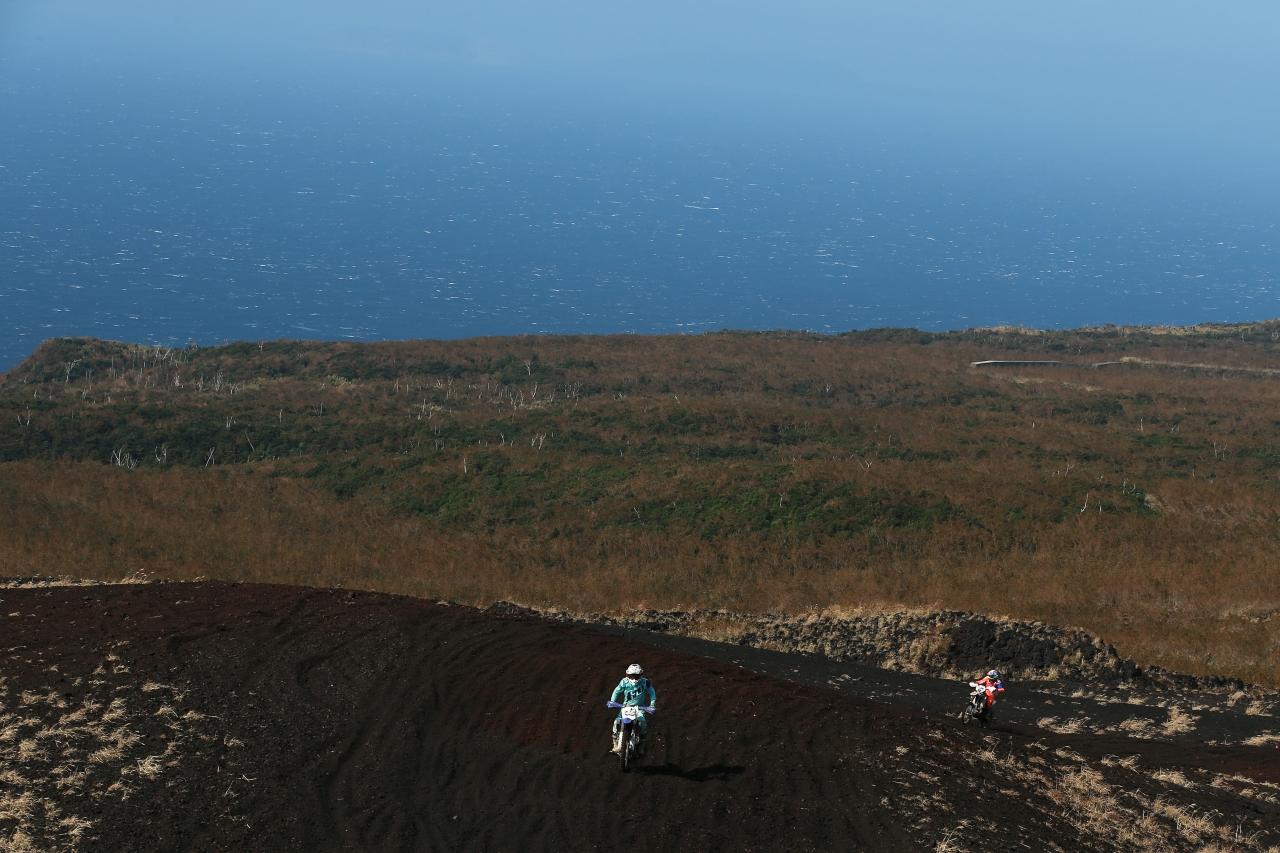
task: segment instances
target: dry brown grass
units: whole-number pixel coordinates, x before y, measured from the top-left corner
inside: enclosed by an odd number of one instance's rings
[[[6,837],[0,834],[0,850],[4,853],[46,853],[46,848],[37,845],[32,838],[20,830],[15,830],[12,834]],[[0,809],[4,808],[3,802],[0,802]]]
[[[1089,628],[1140,660],[1194,673],[1234,674],[1265,684],[1280,686],[1262,650],[1280,641],[1280,620],[1257,622],[1213,614],[1235,595],[1256,599],[1261,590],[1254,578],[1271,573],[1251,544],[1230,538],[1214,546],[1233,568],[1221,572],[1171,556],[1171,549],[1192,554],[1191,540],[1214,535],[1196,530],[1196,523],[1163,522],[1137,539],[1121,524],[1112,542],[1079,549],[1079,530],[1048,531],[1033,558],[944,558],[942,554],[893,557],[869,565],[857,542],[791,542],[747,535],[709,549],[701,541],[638,530],[588,532],[573,538],[548,538],[524,529],[493,530],[485,537],[468,530],[437,529],[412,519],[386,517],[335,499],[302,482],[219,472],[216,491],[201,473],[184,469],[126,474],[100,466],[21,464],[0,467],[0,510],[14,522],[0,539],[0,576],[54,569],[112,581],[139,569],[172,580],[208,578],[370,589],[485,605],[503,599],[589,611],[654,606],[817,612],[836,602],[884,602],[893,606],[989,609],[990,589],[1001,588],[1000,609],[1025,618]],[[1096,535],[1108,519],[1080,519]],[[1169,591],[1160,598],[1143,593],[1153,587]]]
[[[135,695],[132,702],[111,693],[118,689],[103,682],[88,681],[90,688],[76,705],[71,706],[56,692],[25,691],[16,696],[0,685],[0,851],[77,849],[92,837],[96,811],[105,803],[145,794],[147,785],[156,784],[166,767],[178,762],[194,740],[215,740],[223,736],[199,730],[204,716],[191,708],[185,715],[168,714],[158,744],[149,745],[129,724],[177,703],[181,691],[161,684]],[[21,715],[4,712],[5,708],[21,708]],[[161,753],[150,752],[160,744],[165,748]],[[90,812],[85,804],[98,803]]]
[[[1258,805],[1271,802],[1249,779],[1142,765],[1137,756],[1091,758],[1068,748],[1055,748],[1041,741],[1018,745],[993,734],[963,746],[938,731],[935,736],[922,733],[918,749],[900,748],[882,753],[876,760],[891,770],[902,789],[897,798],[901,812],[924,837],[931,838],[933,851],[986,850],[994,843],[1017,842],[1032,827],[1043,836],[1046,830],[1057,840],[1042,849],[1148,851],[1152,853],[1177,850],[1263,851],[1274,835]],[[970,796],[985,801],[995,797],[1016,797],[1026,810],[1016,817],[1011,810],[996,831],[965,816],[971,812],[958,804]],[[952,757],[967,761],[973,773],[956,772]],[[947,797],[927,794],[946,778]]]
[[[1062,734],[1076,734],[1085,729],[1086,721],[1079,719],[1060,720],[1054,717],[1044,717],[1036,720],[1036,727]]]
[[[1102,766],[1126,774],[1122,780],[1109,780],[1103,770],[1088,765],[1074,754],[1065,754],[1066,763],[1038,764],[1010,755],[1001,762],[1000,768],[1032,790],[1039,790],[1058,807],[1059,814],[1084,837],[1105,848],[1140,851],[1205,850],[1243,851],[1260,849],[1255,838],[1241,832],[1241,822],[1187,803],[1184,795],[1199,786],[1179,771],[1157,770],[1145,776],[1165,787],[1158,793],[1146,788],[1134,762],[1104,761]]]
[[[1157,736],[1159,729],[1153,721],[1140,717],[1131,717],[1118,724],[1115,729],[1131,737],[1143,739],[1151,739]]]
[[[966,835],[971,821],[961,820],[953,827],[947,830],[935,846],[934,853],[964,853],[970,849],[965,843]]]
[[[1186,733],[1195,730],[1198,717],[1178,707],[1169,708],[1167,720],[1161,725],[1161,733],[1165,736],[1172,736]]]
[[[1270,414],[1280,406],[1275,383],[1247,376],[1142,369],[980,372],[966,366],[979,358],[1017,357],[1054,336],[988,334],[916,344],[783,336],[617,339],[525,339],[302,348],[265,354],[196,353],[181,365],[137,349],[116,353],[128,368],[64,378],[59,362],[0,393],[0,445],[28,460],[0,465],[0,576],[219,578],[362,588],[485,604],[499,599],[596,613],[645,606],[792,612],[945,607],[989,612],[1090,629],[1140,661],[1194,673],[1228,674],[1280,687],[1269,652],[1280,640],[1276,479],[1280,471]],[[1275,370],[1280,359],[1271,343],[1241,345],[1224,336],[1161,336],[1133,331],[1097,339],[1060,336],[1073,359],[1142,358]],[[826,528],[821,500],[797,517],[785,513],[804,496],[841,488],[909,509],[925,493],[955,509],[917,524],[880,519],[848,533]],[[215,461],[204,468],[206,448],[177,467],[178,447],[160,411],[191,419],[217,443]],[[109,465],[101,433],[126,437],[141,466]],[[443,510],[405,512],[395,500],[446,493],[458,499]],[[40,442],[57,440],[90,462],[36,462]],[[557,375],[541,384],[520,379],[532,357]],[[29,434],[6,407],[23,407],[40,400]],[[268,456],[272,429],[304,449]]]

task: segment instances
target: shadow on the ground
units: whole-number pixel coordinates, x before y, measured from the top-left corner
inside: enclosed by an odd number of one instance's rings
[[[690,781],[701,782],[716,780],[724,780],[744,772],[745,767],[720,764],[685,770],[671,762],[658,766],[640,766],[634,768],[634,772],[647,775],[672,776]]]

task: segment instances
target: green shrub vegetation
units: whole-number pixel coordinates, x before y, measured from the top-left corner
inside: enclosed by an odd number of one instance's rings
[[[483,603],[501,598],[569,607],[700,606],[803,612],[845,606],[966,608],[1092,628],[1142,660],[1194,672],[1229,673],[1276,685],[1272,659],[1280,637],[1280,493],[1280,324],[1187,329],[980,330],[943,334],[887,329],[838,335],[730,332],[698,336],[532,337],[363,344],[283,341],[171,350],[89,339],[52,340],[0,380],[0,573],[117,576],[138,570],[174,578],[204,576],[362,587]],[[995,359],[1060,361],[1062,366],[973,368],[971,362]]]

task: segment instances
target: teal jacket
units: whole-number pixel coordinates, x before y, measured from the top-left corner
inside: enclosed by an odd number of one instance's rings
[[[656,692],[652,685],[647,678],[642,676],[637,679],[624,678],[614,690],[610,701],[627,706],[654,706],[656,702]]]

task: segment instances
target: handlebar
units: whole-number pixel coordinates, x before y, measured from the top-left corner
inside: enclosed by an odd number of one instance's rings
[[[656,713],[656,707],[650,706],[636,706],[642,711],[647,714],[652,714]],[[606,703],[606,707],[620,709],[625,706],[620,703],[616,703],[611,701]]]

